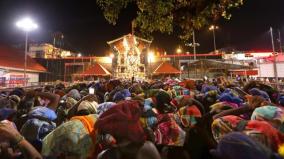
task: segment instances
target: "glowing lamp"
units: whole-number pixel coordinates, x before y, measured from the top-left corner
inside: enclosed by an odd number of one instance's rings
[[[175,51],[179,54],[183,51],[181,50],[183,49],[179,48]]]
[[[114,58],[114,54],[110,54],[109,56],[112,60]]]
[[[154,58],[154,54],[151,50],[148,54],[148,60],[149,62],[153,62]]]
[[[28,32],[38,28],[38,25],[35,23],[34,22],[32,19],[28,18],[25,18],[21,20],[16,23],[16,25],[19,29],[20,28],[25,31]]]

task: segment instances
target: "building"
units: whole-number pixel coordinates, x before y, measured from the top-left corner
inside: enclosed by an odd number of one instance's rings
[[[257,65],[257,60],[260,59],[274,55],[273,54],[273,52],[263,52],[245,51],[246,52],[238,51],[234,51],[236,52],[232,52],[229,54],[223,54],[223,59],[228,62],[231,63],[246,65]]]
[[[4,46],[0,46],[0,87],[6,87],[23,86],[24,82],[24,65],[25,55],[24,51],[18,50],[10,47]],[[44,72],[46,72],[46,69],[44,67],[28,56],[27,57],[26,77],[28,80],[28,85],[37,84],[38,84],[39,80],[39,73]]]
[[[272,56],[270,57],[268,57],[260,59],[259,62],[258,66],[259,76],[257,77],[264,78],[273,78],[275,77],[274,70],[274,57]],[[278,77],[283,79],[284,77],[284,55],[278,55],[276,58],[276,69]]]
[[[121,37],[117,39],[107,42],[110,46],[113,53],[112,66],[112,74],[114,78],[130,78],[134,77],[143,79],[148,76],[148,74],[146,70],[148,65],[147,61],[148,50],[152,41],[148,41],[148,40],[137,37],[136,36],[132,34],[128,34]]]
[[[30,44],[29,47],[29,53],[28,53],[30,57],[35,58],[46,58],[44,59],[51,58],[62,58],[66,57],[75,56],[75,54],[70,51],[61,49],[54,46],[50,44],[46,43],[41,43],[43,44]]]

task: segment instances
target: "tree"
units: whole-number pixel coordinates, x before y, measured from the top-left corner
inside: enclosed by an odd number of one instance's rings
[[[143,34],[144,37],[149,37],[154,32],[169,33],[170,35],[173,31],[177,31],[182,39],[189,39],[191,35],[193,29],[199,29],[210,24],[211,23],[221,17],[228,19],[230,19],[231,15],[230,12],[232,8],[236,8],[243,4],[243,0],[97,0],[97,4],[99,5],[102,10],[107,21],[112,24],[115,25],[119,17],[119,14],[123,8],[124,9],[131,4],[137,5],[137,17],[133,20],[136,31]]]

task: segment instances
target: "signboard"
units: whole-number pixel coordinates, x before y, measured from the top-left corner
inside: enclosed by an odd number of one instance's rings
[[[10,74],[10,77],[9,84],[24,84],[24,79],[25,81],[24,76],[25,75],[16,74],[18,75],[14,74]]]
[[[8,71],[4,70],[3,72],[0,68],[0,87],[8,87],[23,86],[25,81],[24,77],[24,73],[19,71]],[[30,85],[34,83],[38,83],[39,81],[39,74],[37,73],[30,73],[30,72],[26,74],[27,81],[28,83],[26,84]]]

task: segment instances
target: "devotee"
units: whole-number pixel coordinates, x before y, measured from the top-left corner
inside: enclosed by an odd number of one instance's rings
[[[213,80],[209,79],[203,80],[180,80],[168,78],[148,81],[140,81],[120,79],[101,80],[75,84],[68,86],[58,82],[56,84],[34,89],[16,88],[9,92],[2,92],[0,99],[0,158],[36,158],[59,159],[65,158],[96,159],[170,159],[174,158],[185,159],[233,159],[238,158],[267,159],[284,157],[284,131],[283,104],[284,99],[281,91],[259,81],[247,81],[241,85],[231,82],[224,77],[220,77]]]

